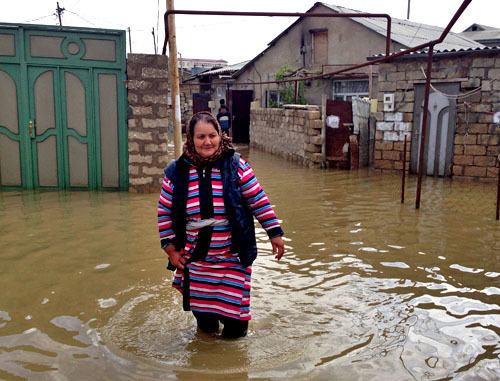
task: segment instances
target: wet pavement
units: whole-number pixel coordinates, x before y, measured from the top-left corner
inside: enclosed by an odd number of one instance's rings
[[[196,332],[194,319],[182,310],[181,295],[170,287],[172,274],[166,270],[166,256],[159,247],[156,223],[157,196],[120,192],[2,192],[0,200],[0,379],[60,380],[251,379],[377,380],[500,379],[500,223],[494,219],[495,184],[456,182],[439,179],[425,179],[420,210],[414,208],[415,179],[409,179],[405,205],[400,203],[400,176],[364,170],[350,172],[308,169],[263,152],[242,148],[243,157],[248,158],[276,210],[286,234],[287,253],[282,261],[276,262],[263,229],[258,229],[259,256],[253,267],[252,317],[248,337],[232,341]]]

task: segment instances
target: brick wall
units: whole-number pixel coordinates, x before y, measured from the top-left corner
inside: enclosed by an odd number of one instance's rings
[[[134,192],[146,193],[151,192],[158,192],[163,178],[163,170],[171,159],[168,154],[168,131],[171,118],[171,111],[168,100],[168,57],[159,55],[129,54],[127,62],[128,114],[129,160],[129,191]]]
[[[258,108],[251,110],[250,123],[250,144],[255,147],[311,167],[319,167],[322,162],[322,158],[321,149],[323,141],[321,134],[323,123],[318,106],[304,106],[301,110],[300,106],[293,106],[293,109]]]
[[[493,179],[498,176],[498,169],[495,165],[499,150],[500,125],[493,125],[492,113],[500,110],[500,52],[484,54],[477,53],[458,56],[435,57],[433,64],[432,83],[456,81],[460,84],[460,94],[481,87],[481,91],[473,96],[457,101],[457,114],[454,140],[452,173],[454,177]],[[405,134],[408,140],[408,151],[411,143],[415,93],[414,88],[415,83],[422,83],[425,79],[420,67],[426,68],[426,58],[415,58],[380,64],[379,69],[378,102],[375,151],[374,167],[383,170],[402,170],[403,143]],[[394,112],[383,112],[383,93],[394,93],[397,108]],[[405,161],[410,162],[410,152]]]

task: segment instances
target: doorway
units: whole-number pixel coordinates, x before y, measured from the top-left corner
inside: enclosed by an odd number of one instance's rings
[[[250,138],[249,134],[250,118],[250,105],[253,99],[253,90],[227,90],[227,102],[232,120],[231,126],[233,142],[238,143],[249,143]]]
[[[431,90],[429,97],[429,107],[427,121],[426,139],[424,153],[424,173],[429,176],[450,177],[452,174],[454,139],[456,120],[456,101]],[[424,84],[419,84],[415,86],[415,96],[413,130],[411,148],[411,157],[410,170],[413,174],[418,172],[423,114],[424,93],[425,89]],[[452,95],[459,93],[459,83],[442,83],[433,85],[440,92]]]

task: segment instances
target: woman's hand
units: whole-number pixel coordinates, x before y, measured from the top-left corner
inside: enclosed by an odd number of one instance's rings
[[[282,257],[284,253],[284,243],[280,235],[279,237],[275,237],[270,240],[272,245],[273,250],[273,254],[275,254],[275,258],[279,261]]]
[[[164,248],[164,251],[168,254],[170,262],[172,263],[172,265],[181,270],[183,270],[185,266],[186,261],[182,256],[175,248],[176,247],[172,244]]]

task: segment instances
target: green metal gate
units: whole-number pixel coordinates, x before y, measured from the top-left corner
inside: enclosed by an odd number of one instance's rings
[[[126,119],[126,76],[125,31],[27,25],[0,24],[0,190],[17,189],[128,189],[128,143]]]

